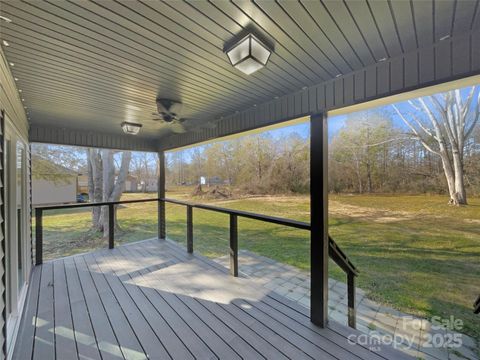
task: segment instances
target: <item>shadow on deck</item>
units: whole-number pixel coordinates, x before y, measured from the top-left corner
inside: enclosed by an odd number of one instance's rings
[[[111,250],[103,250],[56,260],[35,267],[31,280],[25,309],[14,353],[13,359],[182,359],[313,359],[405,359],[409,357],[385,345],[370,347],[351,342],[346,338],[359,332],[331,321],[328,329],[318,328],[309,321],[307,309],[244,278],[234,278],[228,275],[228,269],[198,255],[190,255],[173,242],[154,239],[121,246]]]

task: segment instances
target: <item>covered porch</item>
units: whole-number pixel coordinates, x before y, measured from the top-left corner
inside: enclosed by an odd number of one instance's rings
[[[453,81],[476,85],[480,71],[480,7],[478,1],[405,2],[399,1],[91,1],[11,1],[3,1],[0,18],[2,47],[1,52],[0,132],[2,160],[6,151],[5,138],[16,132],[24,147],[22,185],[12,193],[6,176],[16,170],[14,157],[5,165],[0,160],[0,256],[2,324],[0,359],[171,359],[258,359],[402,359],[408,356],[385,345],[357,340],[360,334],[355,328],[355,266],[330,236],[328,222],[328,116],[382,103],[409,99],[408,91],[421,91]],[[148,200],[158,203],[158,236],[154,239],[116,247],[114,235],[114,209],[120,201],[67,205],[71,207],[108,206],[108,249],[44,262],[42,255],[42,212],[56,206],[31,208],[30,142],[133,151],[147,151],[159,154],[158,197]],[[165,194],[165,152],[300,119],[310,121],[310,206],[309,223],[171,200]],[[238,216],[310,231],[309,309],[242,276],[238,269]],[[228,269],[194,252],[192,213],[194,208],[221,212],[229,216]],[[329,258],[344,270],[347,281],[349,328],[329,318]],[[165,207],[167,201],[185,206],[187,218],[186,249],[167,239]],[[249,39],[248,57],[243,54],[240,62],[233,61],[231,51]],[[252,55],[253,38],[268,54],[260,61]],[[241,63],[253,60],[256,72],[241,67]],[[21,200],[22,219],[18,218],[16,198]],[[20,287],[8,278],[19,272]],[[18,228],[14,244],[10,232]],[[36,217],[34,234],[30,225]]]

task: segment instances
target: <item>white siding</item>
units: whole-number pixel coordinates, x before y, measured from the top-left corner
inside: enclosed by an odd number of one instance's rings
[[[28,138],[28,124],[25,112],[13,77],[2,49],[0,47],[0,110],[3,110],[16,128],[23,137]],[[5,267],[5,263],[4,252],[5,246],[3,218],[0,218],[2,225],[0,229],[0,239],[1,243],[0,250],[0,258],[2,259],[0,267],[0,275],[2,280],[0,286],[0,307],[2,312],[2,316],[0,320],[0,325],[2,329],[0,336],[0,342],[2,349],[0,355],[0,359],[4,359],[5,355]],[[3,203],[3,189],[4,179],[0,180],[0,203]],[[31,244],[28,240],[27,249],[31,254]],[[30,157],[29,151],[27,151],[27,159]],[[27,234],[27,239],[30,239],[30,234]],[[30,206],[30,198],[27,205]],[[28,174],[31,172],[28,168]],[[27,161],[28,165],[31,162]],[[26,192],[29,193],[29,188]]]
[[[75,176],[72,176],[68,182],[55,183],[55,182],[42,179],[32,179],[32,204],[37,205],[67,203],[76,202],[77,185]]]

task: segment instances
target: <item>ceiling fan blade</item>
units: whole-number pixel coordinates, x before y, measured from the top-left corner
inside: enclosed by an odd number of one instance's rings
[[[177,133],[185,133],[186,131],[185,126],[184,128],[183,124],[176,122],[171,122],[168,127],[172,132]]]

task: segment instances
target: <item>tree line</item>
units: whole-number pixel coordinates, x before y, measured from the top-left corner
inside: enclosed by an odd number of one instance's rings
[[[431,193],[448,195],[452,204],[467,204],[467,193],[480,196],[480,128],[479,124],[480,106],[478,86],[461,90],[455,90],[373,110],[350,114],[342,118],[329,118],[329,126],[335,129],[334,121],[343,121],[342,127],[329,133],[329,191],[339,193]],[[308,193],[310,188],[309,137],[296,133],[274,138],[267,132],[171,153],[167,157],[167,185],[198,184],[202,176],[208,179],[215,177],[245,193]]]
[[[222,184],[232,186],[244,193],[256,194],[265,193],[273,194],[278,193],[309,193],[309,141],[298,133],[293,133],[276,139],[268,133],[262,133],[197,147],[191,150],[174,152],[167,155],[166,172],[167,185],[192,185],[199,184],[201,176],[205,178],[208,183],[211,178],[220,179]],[[214,183],[218,185],[218,180]]]

